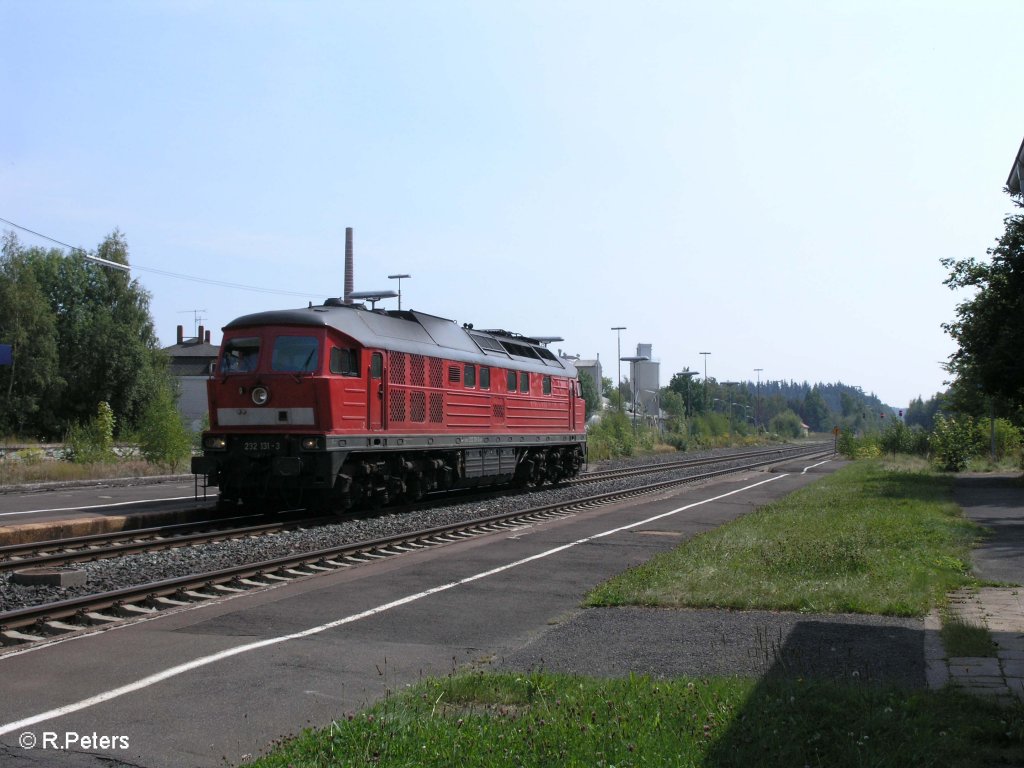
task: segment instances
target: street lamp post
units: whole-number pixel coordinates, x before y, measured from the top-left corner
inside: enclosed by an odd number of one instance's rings
[[[759,432],[760,414],[760,373],[765,369],[761,368],[755,368],[757,375],[757,385],[755,405],[755,416],[754,420],[755,428],[755,433]]]
[[[616,385],[616,391],[618,394],[620,412],[623,408],[623,404],[621,390],[621,330],[628,329],[624,326],[617,326],[610,329],[617,332],[617,347],[618,369]]]
[[[636,428],[636,399],[637,391],[635,369],[635,364],[639,362],[644,362],[649,360],[650,358],[646,356],[628,356],[624,357],[620,357],[620,361],[630,362],[631,366],[630,370],[631,380],[632,402],[632,417],[634,432]]]
[[[700,352],[701,355],[704,356],[704,385],[703,387],[704,391],[703,395],[704,407],[705,412],[707,409],[707,358],[712,352]]]
[[[736,404],[731,401],[731,398],[734,394],[734,387],[739,382],[731,381],[721,381],[722,386],[729,388],[722,393],[728,397],[725,401],[728,407],[729,425],[729,434],[731,439],[733,429],[733,410],[732,406]]]
[[[390,279],[398,279],[398,310],[401,311],[401,280],[411,278],[411,275],[407,274],[396,274],[387,276]]]

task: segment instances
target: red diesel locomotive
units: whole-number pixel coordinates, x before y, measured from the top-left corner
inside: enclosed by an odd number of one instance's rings
[[[220,504],[267,503],[343,510],[355,505],[381,505],[397,499],[417,500],[429,491],[510,482],[538,485],[577,475],[586,458],[584,404],[575,368],[536,340],[499,330],[482,331],[422,312],[375,310],[329,298],[322,306],[257,313],[238,318],[226,326],[217,368],[208,382],[210,429],[203,434],[203,455],[192,459],[192,472],[219,489]]]

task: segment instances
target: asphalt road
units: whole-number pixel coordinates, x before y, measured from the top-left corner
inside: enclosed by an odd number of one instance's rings
[[[962,475],[957,478],[954,488],[954,500],[962,507],[965,516],[987,528],[988,534],[985,540],[972,550],[972,560],[975,573],[983,579],[1020,585],[1024,571],[1024,506],[1021,501],[1024,491],[1021,486],[1019,472],[1008,475]]]
[[[804,464],[796,463],[776,472],[753,472],[664,496],[607,507],[516,531],[486,536],[294,582],[120,628],[0,658],[0,764],[7,766],[140,766],[162,768],[233,765],[309,725],[324,725],[426,675],[440,675],[466,665],[502,665],[558,639],[558,629],[579,622],[581,598],[591,586],[689,537],[719,525],[809,483],[838,465],[830,462],[803,474]],[[631,637],[639,652],[646,646],[642,636]],[[94,738],[89,748],[82,748],[83,737]]]

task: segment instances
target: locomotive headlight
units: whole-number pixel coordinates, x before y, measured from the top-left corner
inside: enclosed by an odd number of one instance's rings
[[[258,386],[253,388],[251,394],[251,398],[254,404],[258,406],[263,406],[269,401],[269,392],[264,386]]]
[[[301,448],[304,450],[317,450],[320,446],[320,440],[316,437],[307,437],[302,439],[301,444]]]
[[[204,448],[216,450],[222,450],[226,448],[226,438],[221,436],[207,436],[203,442]]]

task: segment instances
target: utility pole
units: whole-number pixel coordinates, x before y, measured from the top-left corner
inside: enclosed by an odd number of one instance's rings
[[[707,385],[707,356],[713,353],[709,352],[700,352],[701,355],[704,356],[704,393],[703,397],[704,405],[704,412],[707,413],[707,392],[708,394]]]
[[[620,412],[623,408],[623,400],[621,390],[621,330],[628,329],[624,326],[617,326],[610,329],[617,332],[617,348],[618,370],[616,386],[616,391],[618,395],[619,405]]]
[[[761,368],[755,368],[757,375],[757,383],[755,407],[755,433],[757,433],[759,429],[760,417],[760,373],[765,369]]]

